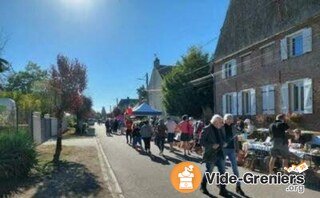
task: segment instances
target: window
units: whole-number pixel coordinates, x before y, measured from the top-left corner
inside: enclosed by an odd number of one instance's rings
[[[288,36],[281,40],[280,47],[282,61],[288,58],[288,56],[291,57],[295,57],[312,51],[312,29],[310,28],[305,28],[292,34]]]
[[[291,100],[291,105],[290,105],[293,112],[298,112],[300,113],[304,111],[304,86],[303,81],[299,81],[301,82],[298,82],[290,84],[291,88],[290,86],[291,97],[290,102]]]
[[[245,115],[250,115],[251,110],[250,107],[250,93],[249,91],[245,91],[242,93],[242,97],[243,113]]]
[[[274,45],[273,43],[265,47],[261,48],[261,52],[262,66],[266,66],[272,64],[274,59]]]
[[[269,85],[262,87],[262,110],[263,114],[274,114],[275,112],[275,92],[274,85]]]
[[[237,100],[237,93],[235,92],[231,92],[233,93],[228,93],[224,94],[222,99],[223,101],[223,114],[229,113],[232,114],[236,114],[237,112],[236,107],[237,103],[236,98]]]
[[[222,65],[222,71],[221,69],[222,77],[223,79],[231,77],[236,75],[236,61],[237,60],[233,59],[231,60],[226,63]]]
[[[294,36],[290,38],[289,39],[289,53],[291,57],[298,56],[302,55],[303,53],[303,38],[302,33],[298,33],[300,34]]]
[[[245,71],[250,69],[251,59],[250,60],[251,54],[248,54],[241,57],[241,64],[244,72]]]
[[[307,114],[312,113],[313,109],[312,88],[312,80],[310,79],[303,79],[295,81],[289,82],[288,82],[282,85],[281,92],[281,101],[282,111],[285,113],[289,111],[298,113],[302,113]]]
[[[238,93],[238,115],[255,115],[256,113],[255,90],[253,89],[247,89],[249,90],[244,90]]]

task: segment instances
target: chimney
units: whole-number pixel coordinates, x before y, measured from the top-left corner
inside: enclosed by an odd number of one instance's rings
[[[160,65],[160,61],[157,56],[154,61],[154,66],[155,68],[159,68]]]

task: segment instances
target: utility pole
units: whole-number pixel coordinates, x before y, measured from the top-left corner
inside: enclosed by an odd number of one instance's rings
[[[149,103],[149,98],[148,85],[148,79],[149,81],[148,77],[148,73],[147,72],[145,76],[146,78],[146,88],[145,86],[146,93],[147,97],[146,95],[146,101],[148,105]]]

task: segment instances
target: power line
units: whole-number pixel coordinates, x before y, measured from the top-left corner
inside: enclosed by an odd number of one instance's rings
[[[237,71],[238,71],[239,71],[238,69],[244,65],[245,65],[250,62],[261,58],[262,57],[268,57],[273,56],[275,55],[275,51],[273,49],[273,53],[268,55],[264,55],[262,54],[254,57],[242,62],[239,63],[241,64],[236,64]],[[222,75],[222,72],[225,72],[225,69],[221,69],[217,71],[216,70],[213,74],[209,74],[205,76],[195,79],[189,82],[197,81],[208,78],[209,76],[216,77],[219,75]],[[242,73],[252,71],[257,69],[261,69],[261,67],[252,67],[251,69],[241,72]],[[280,54],[280,59],[276,58],[273,58],[271,63],[268,64],[270,64],[275,62],[278,61],[282,60]],[[311,39],[313,35],[314,37],[320,35],[320,33],[316,34],[311,35]],[[311,46],[314,47],[316,47],[316,45]],[[237,73],[236,75],[239,75],[238,72]],[[309,37],[304,37],[307,38]],[[320,46],[319,43],[318,45]],[[223,65],[222,63],[221,66]],[[290,59],[289,57],[288,59]]]
[[[187,82],[190,83],[198,83],[202,84],[207,83],[212,81],[211,77],[218,77],[219,75],[221,76],[224,71],[224,70],[221,69],[221,70],[214,72],[216,73],[206,75],[196,79]],[[257,66],[259,67],[250,67],[252,68],[241,72],[236,72],[238,73],[234,76],[236,77],[240,77],[238,76],[244,75],[250,72],[256,71],[262,69],[261,65]],[[262,57],[263,55],[259,55],[249,59],[248,60],[236,65],[237,69],[237,71],[239,71],[238,69],[244,65],[244,64],[252,61]],[[192,84],[190,85],[184,85],[186,86],[180,89],[176,90],[174,91],[177,92],[183,91],[192,87],[196,87],[198,86]],[[274,57],[270,62],[269,65],[271,65],[276,62],[278,61],[282,61],[281,56],[278,56],[279,58]],[[221,80],[220,80],[217,82],[215,82],[216,85],[221,83],[225,83],[225,82],[230,79],[226,78]],[[273,53],[266,56],[265,57],[275,56],[275,52],[273,49]],[[315,37],[319,35],[320,35],[320,33],[316,34],[310,35]],[[154,91],[162,91],[162,89],[158,89]],[[311,46],[314,47],[318,47],[315,45]],[[320,48],[320,42],[318,45],[319,45]],[[211,86],[211,85],[212,84],[208,85]],[[304,37],[307,38],[309,37]]]

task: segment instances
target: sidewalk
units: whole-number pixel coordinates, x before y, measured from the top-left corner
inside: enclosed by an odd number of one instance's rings
[[[59,167],[55,167],[48,161],[51,161],[55,148],[56,139],[51,139],[36,148],[40,154],[39,158],[40,162],[41,171],[37,170],[35,175],[32,176],[25,181],[18,184],[16,189],[12,190],[12,197],[45,197],[49,195],[52,197],[87,197],[122,198],[122,192],[117,182],[104,154],[100,148],[101,147],[96,137],[79,137],[76,136],[62,140],[63,150],[62,148],[61,159],[62,163]]]
[[[76,136],[70,138],[64,139],[62,144],[65,146],[72,146],[80,148],[86,148],[90,147],[91,149],[95,148],[95,156],[96,160],[98,158],[99,165],[101,170],[97,173],[103,181],[104,185],[108,189],[110,197],[117,198],[123,198],[122,191],[114,174],[106,156],[102,149],[100,142],[96,136],[91,137],[85,136]],[[55,145],[56,141],[55,139],[51,139],[42,145]],[[85,160],[86,165],[88,165],[93,162],[87,159],[88,160]],[[102,197],[109,197],[105,194],[102,194]]]

